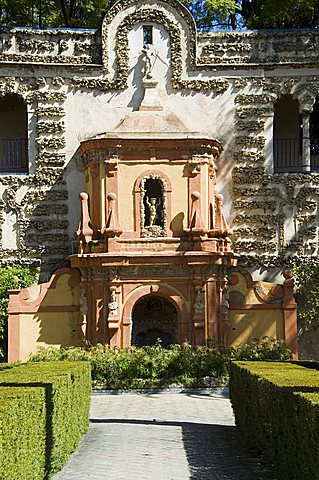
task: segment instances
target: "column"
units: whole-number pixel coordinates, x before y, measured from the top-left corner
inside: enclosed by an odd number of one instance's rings
[[[308,112],[303,112],[302,115],[303,132],[302,147],[302,170],[305,172],[311,171],[310,149],[310,113]]]

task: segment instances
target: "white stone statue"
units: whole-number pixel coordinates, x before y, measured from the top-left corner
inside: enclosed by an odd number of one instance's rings
[[[87,297],[85,292],[83,288],[81,288],[80,291],[80,304],[81,324],[81,329],[83,333],[83,334],[85,338],[86,332],[87,322],[88,306]]]
[[[113,316],[117,315],[118,311],[118,304],[116,300],[116,288],[115,286],[111,286],[110,289],[110,300],[108,304],[109,312],[110,315]]]
[[[204,301],[204,294],[201,286],[196,286],[196,297],[194,307],[195,314],[203,314],[205,306]]]
[[[142,71],[144,80],[149,80],[153,79],[153,77],[152,73],[157,56],[156,53],[149,44],[145,44],[147,45],[144,45],[141,53],[142,57],[142,59],[144,63]]]
[[[156,202],[156,198],[150,198],[146,197],[146,204],[148,205],[149,209],[149,226],[153,226],[155,221],[156,221],[157,215],[157,209],[159,206],[160,205],[160,201]]]

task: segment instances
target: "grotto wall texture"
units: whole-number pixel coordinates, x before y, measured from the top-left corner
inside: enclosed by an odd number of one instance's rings
[[[280,270],[289,266],[295,259],[308,261],[316,258],[318,249],[318,173],[306,171],[295,173],[273,173],[273,120],[275,102],[286,94],[299,101],[300,114],[307,119],[319,94],[318,66],[319,60],[319,31],[243,32],[197,32],[192,17],[182,4],[173,0],[164,2],[122,0],[107,13],[100,31],[1,29],[0,56],[0,95],[16,94],[26,102],[28,112],[29,174],[1,173],[0,178],[1,208],[2,238],[6,237],[7,217],[13,218],[16,241],[11,246],[0,239],[1,264],[41,264],[42,278],[46,279],[57,268],[65,265],[67,257],[71,252],[80,213],[78,195],[83,189],[84,179],[82,160],[78,152],[81,141],[114,129],[128,113],[137,109],[143,97],[141,52],[143,45],[142,25],[152,25],[157,58],[153,72],[158,82],[158,94],[162,107],[177,115],[191,131],[195,130],[219,140],[224,150],[218,164],[218,187],[224,196],[224,209],[228,222],[234,229],[233,247],[240,256],[239,264],[249,267],[256,279],[276,279]]]

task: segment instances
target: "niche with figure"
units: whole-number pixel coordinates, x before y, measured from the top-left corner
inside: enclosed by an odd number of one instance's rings
[[[160,237],[166,235],[166,192],[163,180],[158,177],[153,176],[149,177],[145,177],[141,182],[141,229],[142,237]]]

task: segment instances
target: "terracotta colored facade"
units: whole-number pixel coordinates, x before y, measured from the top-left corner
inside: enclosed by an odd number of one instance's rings
[[[79,253],[70,257],[72,266],[81,270],[82,304],[82,321],[85,326],[85,338],[93,344],[99,342],[121,347],[154,342],[156,334],[167,343],[184,342],[200,345],[209,339],[216,342],[236,344],[236,338],[229,342],[228,337],[231,326],[229,311],[252,310],[254,319],[258,318],[260,310],[274,310],[274,304],[270,303],[272,294],[283,320],[279,326],[271,320],[274,331],[265,329],[264,334],[275,338],[284,338],[296,354],[297,348],[296,307],[292,294],[292,286],[288,276],[284,287],[272,286],[270,297],[259,295],[259,302],[254,305],[229,305],[230,286],[236,283],[234,272],[238,257],[231,249],[231,232],[223,214],[223,196],[216,193],[216,174],[221,146],[216,140],[200,138],[193,132],[168,132],[160,138],[157,132],[141,133],[153,114],[151,107],[147,115],[136,112],[127,116],[126,122],[130,124],[133,115],[136,131],[122,133],[118,128],[101,138],[84,141],[80,149],[86,168],[87,189],[90,193],[90,218],[87,193],[81,193],[81,220],[77,234],[79,241]],[[164,299],[174,306],[176,313],[176,324],[165,325],[165,304],[159,299]],[[125,210],[118,200],[124,192],[119,189],[124,183],[127,187],[125,198]],[[140,315],[134,313],[143,300],[146,304]],[[185,195],[184,210],[178,210],[180,198]],[[244,271],[250,288],[254,285],[248,272]],[[151,194],[155,196],[153,220]],[[172,180],[169,172],[174,168],[177,172]],[[132,225],[132,229],[123,228],[123,223]],[[168,117],[164,115],[168,130],[170,125]]]
[[[278,339],[284,339],[293,352],[297,355],[297,336],[296,307],[291,276],[287,273],[283,286],[265,282],[253,281],[250,274],[242,268],[236,269],[229,278],[228,287],[223,293],[214,291],[211,287],[225,287],[225,283],[220,283],[216,278],[206,282],[209,298],[222,298],[217,317],[214,304],[209,306],[212,316],[197,314],[204,309],[202,303],[196,298],[192,312],[190,302],[184,301],[188,292],[186,288],[187,281],[178,268],[171,265],[163,268],[148,266],[148,277],[137,276],[138,266],[133,269],[126,266],[126,275],[111,285],[104,280],[108,270],[104,266],[104,278],[98,278],[98,287],[79,274],[79,270],[74,268],[58,270],[47,283],[11,292],[9,306],[9,336],[8,362],[25,360],[40,347],[56,347],[79,346],[85,341],[107,341],[109,336],[113,345],[129,344],[137,340],[150,343],[159,337],[163,339],[163,343],[171,341],[176,342],[193,338],[194,343],[203,340],[198,334],[202,334],[206,327],[217,330],[216,335],[228,346],[242,345],[256,338],[268,337]],[[106,303],[102,296],[110,291],[115,302]],[[155,331],[155,337],[140,335],[150,327]],[[170,284],[164,283],[163,278],[171,268]],[[123,297],[123,308],[117,301]],[[151,321],[148,316],[145,323],[145,313],[150,313]],[[201,265],[196,271],[206,270]],[[98,315],[98,324],[93,314]],[[193,275],[189,281],[197,280]],[[196,297],[199,290],[195,286]],[[148,304],[151,299],[151,312]],[[172,315],[173,310],[177,316]],[[125,339],[122,332],[127,335]],[[212,318],[214,322],[208,322]]]
[[[216,164],[221,149],[218,141],[199,138],[187,131],[184,138],[173,139],[174,131],[164,138],[149,137],[117,139],[107,138],[83,142],[81,152],[85,159],[88,190],[92,192],[90,206],[92,221],[88,213],[88,197],[85,193],[81,194],[82,211],[79,229],[77,233],[79,240],[79,253],[70,257],[72,266],[80,269],[82,276],[82,286],[87,305],[87,338],[91,343],[101,342],[126,347],[131,345],[132,318],[135,304],[143,297],[159,296],[168,299],[176,308],[178,320],[178,334],[176,339],[180,342],[189,341],[200,345],[208,336],[221,341],[224,329],[220,315],[222,299],[230,269],[236,265],[237,257],[231,250],[230,233],[222,212],[222,196],[216,194]],[[131,186],[125,197],[127,203],[125,212],[118,209],[119,185],[124,181]],[[151,225],[149,200],[147,188],[153,188],[156,201],[155,224]],[[131,217],[133,230],[122,228],[121,217]],[[175,215],[181,195],[185,194],[185,209]],[[173,167],[179,172],[172,183],[168,173]],[[143,115],[143,125],[148,116]],[[136,176],[137,166],[140,173]]]

